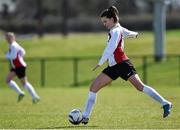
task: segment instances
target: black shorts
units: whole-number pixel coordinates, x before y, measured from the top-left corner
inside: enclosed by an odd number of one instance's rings
[[[110,67],[109,66],[102,71],[104,74],[108,75],[111,79],[115,80],[119,77],[120,77],[125,80],[127,81],[129,77],[137,73],[133,65],[130,61],[131,60],[125,60],[127,61],[123,61],[123,62]]]
[[[26,75],[26,67],[20,67],[18,68],[13,68],[12,67],[11,72],[15,72],[19,79],[24,78]]]

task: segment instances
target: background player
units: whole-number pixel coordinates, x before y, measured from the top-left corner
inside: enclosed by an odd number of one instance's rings
[[[9,50],[6,54],[6,58],[10,60],[11,64],[11,69],[7,77],[6,81],[9,86],[13,89],[15,90],[18,95],[18,99],[17,101],[19,102],[24,98],[25,94],[16,83],[17,82],[13,81],[13,79],[16,75],[18,77],[23,85],[28,91],[32,97],[32,102],[35,103],[39,102],[40,98],[37,94],[33,87],[28,81],[26,75],[26,64],[23,58],[25,54],[25,50],[16,42],[16,38],[14,34],[15,33],[9,32],[5,34],[5,39],[6,37],[7,42],[9,45]]]

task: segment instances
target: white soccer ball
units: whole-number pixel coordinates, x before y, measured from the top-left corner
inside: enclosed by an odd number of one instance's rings
[[[82,120],[83,119],[81,110],[79,109],[74,109],[70,111],[68,115],[68,119],[72,124],[76,125],[80,124],[80,123]]]

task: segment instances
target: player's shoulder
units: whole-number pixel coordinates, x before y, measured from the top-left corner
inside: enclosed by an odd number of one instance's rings
[[[19,44],[15,41],[13,41],[11,45],[15,46]]]
[[[113,34],[119,34],[117,35],[121,34],[122,30],[121,27],[117,26],[119,27],[116,27],[110,30],[110,32],[113,36]]]
[[[12,41],[11,47],[13,48],[17,48],[21,47],[15,40],[13,43]]]

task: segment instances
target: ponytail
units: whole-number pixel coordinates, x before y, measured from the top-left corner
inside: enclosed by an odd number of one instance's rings
[[[119,20],[119,15],[118,17],[119,13],[119,12],[115,6],[110,6],[109,8],[104,10],[101,14],[101,17],[113,18],[114,20],[114,22],[118,22]]]
[[[117,15],[119,15],[119,12],[115,6],[110,6],[108,9],[109,11]]]

